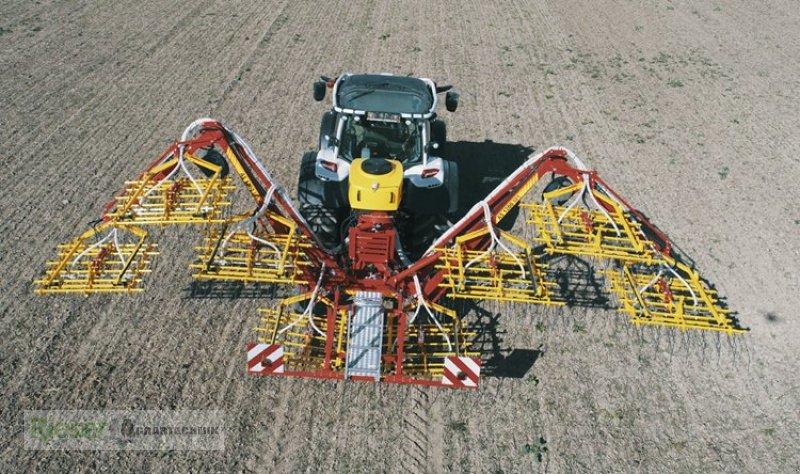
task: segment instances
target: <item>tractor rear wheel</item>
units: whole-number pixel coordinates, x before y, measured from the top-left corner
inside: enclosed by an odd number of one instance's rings
[[[407,249],[413,257],[415,259],[422,255],[438,237],[444,233],[450,226],[446,215],[440,214],[418,214],[411,217],[407,223],[405,241],[409,248]]]
[[[340,247],[341,241],[339,233],[340,215],[340,211],[313,204],[301,204],[300,208],[300,212],[306,220],[310,228],[320,240],[326,250],[336,253]]]
[[[315,173],[316,163],[316,152],[311,151],[304,154],[301,163],[298,185],[298,198],[301,204],[307,204],[319,206],[332,209],[346,208],[348,206],[347,193],[347,179],[340,182],[330,181],[324,181],[318,178]]]

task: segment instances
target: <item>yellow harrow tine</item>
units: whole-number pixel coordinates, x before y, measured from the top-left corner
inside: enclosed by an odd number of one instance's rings
[[[448,296],[455,299],[486,299],[500,301],[560,305],[564,303],[552,299],[552,291],[557,283],[547,279],[546,273],[548,266],[538,260],[536,256],[528,252],[517,253],[513,256],[502,251],[489,253],[448,248],[442,249],[443,255],[437,268],[442,269],[445,275],[440,286],[449,289]],[[518,261],[523,261],[523,268],[519,268]]]
[[[570,209],[553,205],[547,200],[544,204],[523,204],[527,224],[533,228],[535,234],[531,240],[532,246],[543,245],[545,253],[570,255],[603,259],[618,259],[632,262],[655,263],[663,260],[661,255],[652,249],[640,231],[640,224],[621,211],[606,214],[600,211],[577,208]]]
[[[591,259],[600,264],[598,273],[604,276],[610,293],[617,298],[620,312],[627,314],[634,324],[726,332],[730,334],[743,332],[730,316],[730,311],[722,307],[714,291],[705,284],[698,273],[658,250],[642,231],[642,224],[619,204],[602,192],[587,190],[602,208],[590,209],[572,204],[564,206],[554,206],[552,198],[583,191],[583,183],[577,183],[543,195],[542,203],[520,203],[524,216],[525,238],[498,230],[501,239],[513,244],[516,249],[494,247],[491,251],[465,250],[468,244],[490,237],[489,227],[459,236],[453,246],[435,249],[442,254],[436,268],[442,271],[443,277],[439,286],[447,289],[450,298],[557,305],[568,303],[559,293],[557,271],[552,266],[554,258],[561,256]]]
[[[122,225],[137,224],[154,224],[158,225],[177,224],[206,224],[223,223],[222,209],[231,205],[226,199],[229,191],[233,189],[228,178],[222,179],[214,177],[210,179],[201,179],[179,178],[155,182],[151,180],[130,181],[121,195],[116,197],[118,205],[108,213],[108,217],[117,221]],[[196,189],[195,184],[201,189]]]
[[[122,193],[115,198],[116,204],[106,216],[111,220],[115,220],[122,224],[155,224],[159,225],[176,224],[211,224],[224,222],[221,211],[232,204],[227,199],[228,192],[233,189],[230,178],[221,176],[221,167],[187,153],[171,158],[149,170],[138,180],[126,182],[126,186]],[[212,174],[207,178],[194,178],[185,167],[185,162],[189,162]],[[178,176],[178,171],[183,171],[186,176]],[[169,170],[172,170],[166,176],[160,177]]]
[[[130,226],[120,227],[111,222],[106,222],[84,233],[69,243],[58,246],[58,260],[48,262],[44,278],[35,280],[37,294],[75,293],[132,293],[141,291],[142,276],[150,271],[147,267],[152,257],[156,255],[155,245],[146,243],[147,234],[144,230]]]
[[[636,325],[654,325],[678,328],[683,331],[690,329],[724,332],[728,334],[741,333],[746,331],[735,326],[729,316],[730,310],[721,308],[715,292],[702,281],[697,273],[681,265],[677,265],[676,274],[650,267],[633,269],[627,266],[603,272],[606,276],[610,292],[615,295],[620,304],[619,311],[629,316],[632,323]],[[680,272],[686,275],[679,278]]]
[[[193,277],[200,280],[213,280],[240,281],[246,283],[271,283],[292,284],[305,283],[302,270],[310,268],[313,264],[304,252],[314,245],[305,237],[298,233],[293,223],[277,215],[270,213],[270,218],[285,224],[290,230],[281,234],[263,229],[262,220],[258,220],[257,231],[246,228],[237,228],[237,223],[241,221],[241,216],[222,229],[211,229],[203,244],[195,248],[201,253],[197,260],[190,267],[195,270]]]

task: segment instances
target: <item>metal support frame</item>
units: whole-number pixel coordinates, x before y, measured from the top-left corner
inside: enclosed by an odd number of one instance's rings
[[[582,258],[597,265],[620,309],[635,324],[736,333],[743,332],[712,288],[673,254],[670,240],[569,151],[555,147],[529,159],[439,238],[425,254],[412,263],[402,256],[391,213],[361,213],[349,233],[350,245],[346,255],[329,255],[283,190],[275,182],[244,141],[217,121],[201,119],[189,126],[183,136],[105,207],[101,224],[58,249],[58,260],[49,263],[44,278],[37,280],[37,293],[141,292],[142,279],[155,252],[139,225],[205,225],[207,234],[193,268],[196,279],[291,285],[300,287],[300,294],[282,300],[273,308],[259,308],[258,345],[250,344],[249,373],[359,380],[474,388],[473,379],[461,384],[452,367],[479,367],[479,355],[470,348],[475,336],[445,301],[468,299],[558,306],[569,303],[561,297],[553,260],[559,257]],[[213,148],[223,155],[257,205],[255,211],[230,218],[223,217],[233,185],[220,166],[198,157],[198,150]],[[347,371],[348,353],[360,344],[362,350],[376,353],[380,366],[373,371]],[[377,310],[382,318],[367,347],[355,339],[353,327],[369,325],[353,315],[370,316]],[[566,177],[570,184],[535,196],[548,175]],[[502,230],[499,224],[519,209],[513,228]],[[192,176],[191,166],[203,171],[204,179]]]
[[[142,277],[149,272],[148,266],[152,258],[158,254],[155,250],[156,246],[146,242],[147,232],[139,228],[130,226],[120,227],[111,222],[107,222],[90,229],[69,243],[58,246],[58,260],[48,261],[45,277],[34,281],[37,287],[34,291],[38,294],[77,293],[87,294],[94,293],[134,293],[142,291]]]

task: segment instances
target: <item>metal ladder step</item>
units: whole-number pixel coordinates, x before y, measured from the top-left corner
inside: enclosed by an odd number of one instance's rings
[[[383,343],[384,317],[383,299],[381,293],[360,291],[355,294],[353,302],[353,314],[348,325],[348,339],[345,372],[345,378],[348,379],[352,376],[373,377],[377,382],[381,376],[381,363]]]

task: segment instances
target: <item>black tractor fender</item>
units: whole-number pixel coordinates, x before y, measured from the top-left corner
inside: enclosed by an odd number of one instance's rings
[[[347,191],[348,182],[347,178],[341,182],[325,181],[317,177],[315,172],[317,151],[309,151],[303,155],[300,169],[300,173],[298,181],[298,199],[302,205],[310,205],[323,207],[331,209],[338,209],[348,207]]]
[[[459,171],[457,162],[442,159],[444,177],[442,186],[431,188],[425,188],[414,186],[409,178],[404,181],[404,195],[401,206],[403,210],[413,215],[418,214],[438,214],[447,215],[456,213],[459,208]]]

